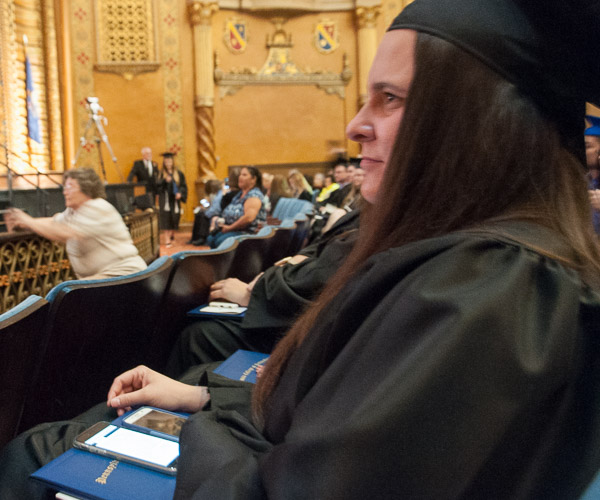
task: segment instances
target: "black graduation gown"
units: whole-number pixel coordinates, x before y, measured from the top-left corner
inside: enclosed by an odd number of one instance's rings
[[[183,428],[176,498],[215,498],[348,499],[361,498],[577,498],[600,466],[600,364],[600,297],[582,284],[576,273],[516,242],[513,238],[568,256],[568,249],[553,232],[529,223],[506,223],[500,228],[505,235],[461,232],[388,250],[371,258],[319,318],[305,341],[292,357],[276,389],[263,431],[259,433],[246,417],[231,409],[219,409],[220,388],[211,389],[213,411],[196,413]]]

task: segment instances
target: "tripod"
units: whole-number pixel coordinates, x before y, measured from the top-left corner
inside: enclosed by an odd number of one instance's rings
[[[99,114],[104,110],[98,103],[98,98],[94,97],[86,97],[86,106],[90,113],[90,117],[85,127],[83,134],[80,138],[79,146],[72,164],[76,165],[77,161],[84,146],[89,142],[86,138],[91,128],[95,129],[95,133],[93,140],[96,144],[103,176],[106,183],[106,173],[101,149],[100,145],[101,141],[105,144],[110,154],[116,170],[119,175],[122,183],[124,180],[123,176],[117,164],[117,159],[115,156],[105,131],[103,121],[107,124],[107,119]]]

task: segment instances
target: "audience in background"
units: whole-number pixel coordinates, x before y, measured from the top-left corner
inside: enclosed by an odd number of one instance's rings
[[[163,164],[158,183],[159,197],[160,228],[165,236],[165,243],[167,247],[172,246],[175,231],[179,228],[179,224],[182,210],[181,204],[187,202],[187,186],[185,177],[183,172],[176,168],[174,161],[175,154],[170,152],[162,153],[163,159]]]
[[[194,221],[191,238],[188,243],[198,246],[204,245],[210,231],[210,226],[212,218],[219,215],[221,211],[221,202],[225,192],[223,188],[224,182],[220,180],[211,179],[205,182],[205,191],[207,198],[201,201],[201,205],[195,209]]]
[[[146,264],[139,254],[132,241],[131,236],[120,214],[105,198],[105,190],[103,182],[92,168],[78,168],[65,171],[63,191],[66,210],[50,218],[34,218],[16,208],[10,209],[4,216],[8,231],[11,232],[18,228],[30,230],[46,238],[66,244],[66,248],[70,263],[79,279],[98,279],[131,274],[146,268]]]
[[[312,188],[308,182],[305,177],[300,171],[294,169],[289,172],[288,177],[288,182],[292,192],[294,198],[296,198],[308,201],[312,201]]]
[[[269,199],[269,206],[268,213],[271,214],[274,212],[278,202],[282,198],[290,198],[294,196],[290,188],[286,179],[283,175],[276,174],[273,177],[268,195]]]
[[[321,232],[322,233],[326,232],[342,217],[347,213],[358,208],[362,200],[361,193],[361,187],[365,174],[363,169],[359,166],[353,167],[351,187],[347,194],[342,201],[341,208],[338,208],[331,213],[327,219],[327,221]]]
[[[313,190],[312,201],[314,204],[322,190],[325,186],[325,174],[321,172],[317,172],[313,177],[312,186]]]
[[[326,172],[324,179],[324,185],[316,199],[317,204],[323,203],[329,197],[331,193],[339,188],[339,184],[335,183],[333,176],[333,172]]]
[[[266,222],[266,211],[264,205],[264,196],[262,192],[262,179],[258,168],[251,166],[241,167],[237,182],[239,190],[228,205],[224,208],[220,217],[221,221],[208,237],[207,242],[211,248],[216,248],[226,239],[230,237],[255,233],[259,223]]]

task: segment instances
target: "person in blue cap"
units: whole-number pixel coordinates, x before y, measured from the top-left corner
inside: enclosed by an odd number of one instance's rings
[[[588,115],[586,117],[592,125],[585,130],[585,138],[586,160],[588,171],[588,182],[590,201],[593,212],[593,222],[596,233],[600,235],[600,117]]]

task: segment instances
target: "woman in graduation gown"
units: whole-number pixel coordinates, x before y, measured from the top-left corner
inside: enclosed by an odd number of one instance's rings
[[[160,223],[161,229],[166,234],[165,245],[171,246],[174,239],[174,232],[178,229],[182,210],[181,204],[187,202],[187,185],[184,173],[175,166],[174,159],[175,154],[170,152],[162,153],[163,159],[163,163],[158,184],[159,194]]]
[[[226,390],[212,382],[183,398],[197,409],[209,404],[212,411],[197,412],[183,428],[176,498],[466,498],[577,498],[600,467],[599,395],[600,387],[600,255],[594,239],[583,164],[583,100],[600,100],[584,80],[565,78],[556,56],[564,47],[548,44],[546,29],[574,14],[554,11],[552,3],[537,13],[510,1],[488,3],[484,10],[474,1],[416,0],[398,17],[382,41],[369,74],[368,100],[348,127],[348,136],[362,144],[363,196],[370,203],[361,216],[360,238],[353,252],[314,305],[296,323],[275,349],[255,390],[253,421],[227,406]],[[124,407],[148,398],[156,403],[178,406],[169,382],[141,368],[117,378],[109,394],[109,406]],[[568,53],[589,54],[575,44]],[[579,68],[592,69],[584,59]]]
[[[577,498],[600,467],[599,418],[600,362],[600,257],[593,235],[582,160],[583,101],[600,102],[590,83],[600,79],[586,59],[578,61],[578,73],[569,71],[573,55],[596,57],[577,42],[584,26],[597,37],[592,12],[579,12],[582,24],[575,23],[576,9],[558,13],[553,2],[537,6],[505,0],[485,4],[464,0],[415,0],[400,14],[382,40],[369,75],[369,99],[348,127],[348,137],[361,143],[365,178],[360,192],[371,205],[362,211],[359,243],[315,303],[296,323],[275,349],[253,394],[254,412],[232,395],[236,385],[209,372],[200,387],[181,384],[141,366],[116,378],[108,394],[108,405],[119,410],[142,403],[196,412],[183,427],[175,498],[443,498]],[[554,21],[578,33],[562,39],[571,50],[549,42]]]

